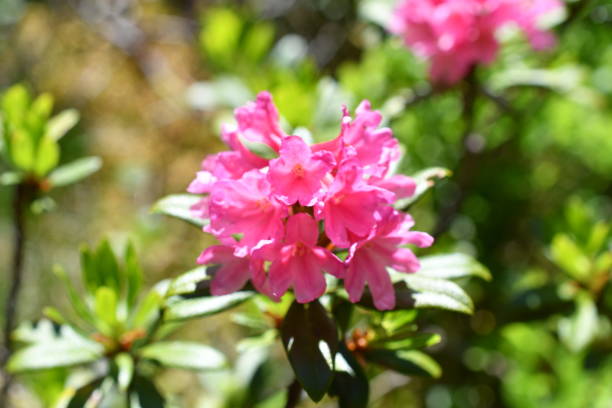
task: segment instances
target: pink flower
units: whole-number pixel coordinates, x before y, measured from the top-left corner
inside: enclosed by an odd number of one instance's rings
[[[309,215],[302,212],[288,218],[284,243],[280,248],[278,256],[271,264],[269,273],[270,287],[274,295],[279,297],[286,292],[289,287],[293,287],[297,301],[301,303],[308,303],[324,294],[326,286],[323,270],[338,277],[342,277],[344,270],[344,264],[327,249],[317,246],[317,241],[319,234],[317,222]]]
[[[235,292],[243,288],[250,279],[255,287],[261,292],[271,296],[266,284],[266,277],[263,270],[262,259],[256,256],[252,257],[247,256],[241,257],[236,256],[233,246],[228,245],[217,245],[208,248],[202,252],[197,261],[200,265],[212,265],[217,266],[212,279],[210,289],[212,295],[223,295]]]
[[[353,120],[344,107],[340,133],[336,139],[310,147],[301,137],[284,135],[278,124],[279,116],[269,94],[261,93],[256,101],[236,110],[238,127],[224,126],[222,136],[230,150],[207,157],[187,191],[205,196],[191,209],[194,215],[210,221],[203,229],[217,238],[221,244],[209,248],[200,254],[199,263],[216,266],[211,285],[211,294],[226,294],[240,289],[250,280],[257,290],[278,301],[291,287],[298,302],[307,303],[323,295],[326,290],[325,273],[346,279],[345,285],[353,302],[359,299],[366,283],[370,286],[377,307],[384,310],[393,306],[394,294],[385,266],[408,272],[418,269],[418,261],[411,251],[400,246],[410,242],[424,246],[431,244],[431,236],[411,231],[412,219],[395,211],[391,206],[396,199],[412,196],[416,188],[414,180],[406,176],[388,174],[391,163],[399,159],[399,146],[390,129],[379,127],[383,117],[365,101],[360,104]],[[250,151],[243,143],[244,139],[266,144],[280,154],[276,159],[267,160]],[[344,263],[335,254],[345,253],[349,256]],[[347,265],[351,273],[345,277]]]
[[[554,44],[554,37],[538,28],[537,23],[540,16],[554,9],[561,7],[562,3],[557,0],[401,0],[394,13],[390,26],[391,31],[403,37],[406,44],[418,55],[431,61],[430,76],[437,83],[452,84],[463,78],[475,64],[490,64],[497,55],[499,44],[495,36],[500,28],[514,22],[526,33],[534,48],[539,49],[548,48]]]
[[[214,295],[225,295],[239,290],[246,284],[250,277],[250,261],[248,257],[235,257],[233,247],[222,245],[218,245],[207,248],[198,258],[198,263],[204,265],[217,265],[219,266],[215,273],[211,283],[211,293]]]
[[[272,148],[273,150],[278,151],[282,140],[286,135],[282,130],[279,123],[279,115],[271,96],[267,91],[259,93],[255,102],[249,102],[244,106],[236,109],[235,114],[239,130],[244,137],[252,141],[262,143]]]
[[[325,231],[330,240],[338,247],[348,247],[353,242],[368,235],[377,222],[377,211],[394,200],[393,193],[368,184],[362,177],[362,170],[356,161],[348,160],[342,165],[330,187],[324,202],[318,212],[318,219],[325,219]]]
[[[345,152],[345,147],[350,146],[354,157],[363,169],[363,174],[367,177],[372,176],[382,178],[388,170],[390,163],[400,158],[399,145],[390,128],[379,128],[382,118],[380,112],[371,110],[370,101],[364,100],[359,105],[356,110],[355,120],[351,119],[350,112],[343,106],[343,117],[340,135],[335,139],[312,146],[314,152],[328,151],[334,154],[337,162],[341,161]]]
[[[410,216],[393,211],[389,211],[387,215],[376,227],[369,237],[351,246],[347,260],[348,267],[345,280],[345,286],[351,301],[356,302],[360,300],[367,282],[373,297],[375,305],[379,310],[389,310],[395,308],[395,294],[389,274],[385,267],[389,267],[404,272],[416,272],[420,267],[419,261],[411,250],[399,246],[407,244],[413,244],[420,247],[429,247],[433,242],[433,238],[427,234],[422,232],[408,231],[415,224]]]
[[[280,157],[270,161],[268,178],[273,187],[273,192],[280,201],[288,205],[298,202],[303,206],[312,206],[317,199],[322,187],[322,180],[335,164],[334,159],[331,153],[324,151],[312,154],[309,146],[299,136],[290,136],[283,140],[280,149]]]
[[[282,219],[287,213],[286,207],[271,197],[271,187],[264,174],[256,169],[248,172],[238,180],[223,180],[216,183],[210,197],[210,204],[209,208],[210,218],[209,231],[220,237],[226,237],[236,234],[244,234],[237,249],[243,250],[256,245],[259,241],[276,238],[282,235],[283,227]]]

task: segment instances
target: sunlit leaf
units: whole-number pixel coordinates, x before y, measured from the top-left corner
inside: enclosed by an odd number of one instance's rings
[[[90,176],[101,168],[102,162],[100,158],[96,157],[86,157],[61,166],[57,168],[49,174],[48,179],[52,187],[60,187],[72,184]]]
[[[440,367],[432,358],[421,352],[413,350],[398,350],[376,349],[368,349],[363,352],[365,358],[369,361],[409,376],[421,376],[437,378],[440,376],[442,371]]]
[[[486,280],[490,280],[491,276],[488,270],[481,264],[471,257],[464,254],[457,253],[453,254],[448,254],[420,257],[421,268],[416,274],[432,278],[445,279],[451,279],[472,276],[476,276]]]
[[[182,299],[172,299],[168,301],[164,317],[166,321],[192,319],[219,313],[229,309],[247,300],[254,295],[254,292],[246,291],[242,291],[226,295],[218,296],[207,296]]]
[[[409,289],[414,292],[409,295],[414,301],[414,307],[419,308],[438,308],[470,314],[473,312],[473,304],[470,298],[463,289],[452,281],[421,276],[414,274],[409,274],[393,272],[392,275],[393,282],[404,282]]]
[[[195,195],[181,194],[179,195],[171,195],[163,198],[155,203],[151,210],[153,213],[166,215],[178,218],[188,222],[198,227],[202,227],[207,224],[205,220],[195,217],[190,208],[201,201],[201,197]]]
[[[74,109],[68,109],[61,112],[55,116],[48,121],[47,126],[46,137],[56,141],[60,139],[71,129],[78,123],[79,119],[79,112]]]
[[[11,357],[7,366],[9,371],[14,372],[19,372],[31,370],[36,370],[77,365],[93,362],[103,357],[103,347],[99,344],[86,339],[73,337],[69,338],[59,338],[34,344],[19,350]]]
[[[202,345],[198,343],[181,341],[173,341],[171,342],[160,342],[154,343],[143,348],[140,353],[143,358],[153,360],[165,366],[194,370],[204,370],[219,369],[224,367],[226,363],[225,356],[220,352],[210,347]]]
[[[423,170],[412,176],[415,181],[417,186],[414,195],[408,198],[397,200],[394,206],[399,209],[405,209],[414,203],[430,189],[434,186],[436,181],[451,176],[451,171],[447,169],[439,167],[434,167]]]

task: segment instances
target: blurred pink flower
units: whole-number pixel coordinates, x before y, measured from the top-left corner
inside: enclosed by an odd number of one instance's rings
[[[366,284],[370,286],[377,307],[384,310],[392,307],[393,292],[389,293],[390,279],[384,267],[391,266],[406,273],[418,269],[418,262],[411,251],[400,246],[409,243],[425,246],[432,243],[428,234],[409,231],[413,219],[392,209],[395,199],[412,196],[416,188],[414,180],[406,176],[388,174],[392,164],[400,158],[399,146],[390,129],[379,127],[383,117],[365,101],[359,104],[354,120],[344,106],[339,136],[331,141],[310,146],[301,137],[285,135],[278,125],[278,113],[268,93],[261,93],[256,101],[236,110],[238,127],[224,126],[222,136],[230,150],[208,157],[187,190],[192,193],[205,195],[192,209],[193,215],[210,221],[203,231],[213,234],[221,243],[204,251],[197,261],[202,264],[216,266],[211,284],[211,294],[225,294],[238,290],[250,280],[257,290],[277,300],[291,287],[298,302],[307,303],[319,297],[326,291],[325,272],[344,280],[353,301],[358,300]],[[264,143],[280,155],[268,161],[248,150],[243,139]],[[336,254],[348,254],[347,261],[341,261]]]
[[[543,49],[553,46],[555,41],[552,35],[538,28],[538,19],[544,14],[563,5],[559,0],[400,0],[390,23],[390,31],[403,37],[405,44],[420,56],[429,59],[431,63],[430,74],[433,81],[445,84],[453,84],[462,79],[475,64],[489,64],[496,58],[499,46],[496,36],[498,29],[513,22],[524,31],[535,49]]]

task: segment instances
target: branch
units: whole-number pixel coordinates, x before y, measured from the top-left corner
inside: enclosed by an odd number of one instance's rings
[[[480,88],[476,78],[475,69],[472,69],[465,80],[462,98],[462,115],[465,124],[461,139],[461,148],[462,152],[460,166],[457,172],[457,182],[460,188],[455,200],[448,206],[442,209],[438,222],[433,231],[432,236],[437,237],[447,231],[458,213],[466,197],[467,185],[472,177],[472,174],[475,166],[472,153],[468,147],[469,139],[475,129],[476,115],[475,105],[479,92]]]
[[[32,191],[32,187],[28,184],[20,183],[16,188],[13,200],[13,221],[14,237],[11,280],[11,284],[5,307],[5,319],[3,336],[4,342],[3,341],[4,349],[0,361],[3,370],[11,355],[13,346],[11,334],[15,327],[19,295],[21,288],[23,275],[24,253],[26,238],[26,226],[25,213],[31,199]],[[0,408],[5,407],[12,380],[11,376],[5,370],[3,384],[0,390]]]

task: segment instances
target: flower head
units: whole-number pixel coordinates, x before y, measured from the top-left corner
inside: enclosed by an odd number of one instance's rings
[[[365,100],[357,109],[354,119],[344,107],[339,136],[331,141],[310,146],[300,137],[287,135],[280,127],[278,113],[268,93],[261,93],[256,101],[236,110],[237,127],[225,126],[222,137],[231,150],[207,157],[188,190],[193,193],[203,194],[202,200],[192,208],[193,215],[210,220],[204,230],[214,235],[222,244],[205,249],[198,259],[199,263],[212,266],[211,294],[225,294],[238,290],[250,280],[256,289],[276,300],[292,289],[298,302],[312,302],[327,291],[325,273],[344,280],[352,302],[359,300],[366,284],[370,286],[377,308],[388,309],[394,306],[394,293],[386,267],[413,273],[418,269],[418,260],[405,244],[430,245],[432,240],[427,234],[411,231],[412,218],[393,209],[392,205],[396,199],[412,196],[416,186],[414,180],[406,176],[389,174],[390,164],[399,159],[399,146],[390,129],[379,127],[383,117]],[[244,139],[267,144],[278,156],[270,160],[263,158],[248,150],[244,143]]]
[[[524,31],[535,49],[544,49],[554,45],[554,36],[538,28],[539,16],[563,5],[559,0],[401,0],[396,8],[390,24],[391,31],[403,38],[407,46],[420,56],[430,60],[431,64],[430,74],[433,81],[445,84],[452,84],[463,78],[475,64],[490,64],[497,55],[499,45],[496,35],[499,29],[510,24],[514,24]]]

